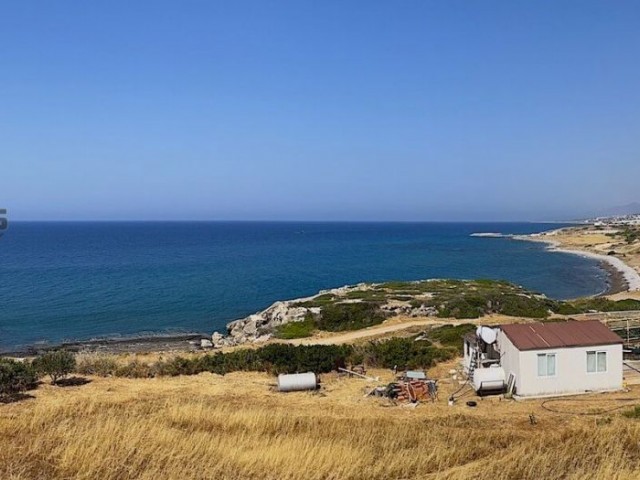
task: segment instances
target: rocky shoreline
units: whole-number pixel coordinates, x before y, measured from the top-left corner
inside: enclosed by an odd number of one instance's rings
[[[28,357],[37,355],[45,352],[62,348],[74,352],[79,352],[113,354],[140,354],[162,352],[179,352],[196,351],[201,349],[203,339],[210,343],[208,335],[196,333],[172,333],[170,334],[158,334],[143,336],[105,338],[80,341],[63,342],[59,344],[35,344],[0,353],[0,355],[15,357]]]
[[[345,297],[356,292],[365,292],[370,291],[380,284],[362,283],[352,286],[347,286],[321,291],[314,296],[276,302],[264,310],[227,324],[227,336],[216,331],[212,336],[212,343],[215,348],[219,348],[240,345],[248,343],[262,343],[272,339],[278,328],[289,323],[303,321],[310,316],[315,318],[321,314],[321,307],[309,305],[319,298],[330,295],[338,297]],[[407,302],[396,301],[390,300],[380,307],[388,316],[401,315],[412,317],[434,316],[438,313],[435,308],[422,306],[414,307]],[[341,302],[359,303],[358,299],[346,299]]]

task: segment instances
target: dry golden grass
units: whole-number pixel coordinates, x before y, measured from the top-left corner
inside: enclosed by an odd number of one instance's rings
[[[640,477],[640,422],[612,413],[605,422],[592,417],[553,414],[542,409],[539,401],[517,402],[486,398],[473,410],[461,402],[450,408],[446,404],[447,393],[458,386],[443,384],[440,402],[411,409],[386,405],[386,401],[363,397],[366,381],[326,375],[324,392],[281,394],[268,390],[273,379],[264,374],[236,373],[223,377],[207,374],[166,379],[139,380],[94,378],[87,386],[62,388],[45,385],[33,392],[36,398],[0,407],[0,479],[186,479],[213,478],[236,479],[466,479],[470,478],[521,479],[587,478],[628,479]],[[588,401],[563,402],[563,408],[581,409],[617,406],[611,399],[636,395],[640,390],[624,394],[599,395]],[[450,365],[441,365],[431,374],[444,377]],[[529,413],[536,414],[538,425],[529,424]],[[389,377],[387,372],[377,371],[372,373]]]

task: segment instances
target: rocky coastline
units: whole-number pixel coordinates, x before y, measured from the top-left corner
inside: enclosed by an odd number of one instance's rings
[[[312,305],[317,299],[328,296],[345,297],[341,302],[360,303],[362,299],[348,299],[349,293],[370,291],[380,284],[362,283],[355,285],[320,291],[315,295],[308,297],[276,302],[264,310],[227,324],[227,335],[217,332],[213,334],[211,339],[213,347],[218,348],[234,346],[250,343],[262,343],[274,338],[277,328],[289,323],[301,322],[310,317],[318,317],[321,313],[321,307]],[[438,313],[436,308],[421,306],[412,306],[410,302],[389,299],[379,308],[389,316],[402,315],[412,317],[434,316]]]

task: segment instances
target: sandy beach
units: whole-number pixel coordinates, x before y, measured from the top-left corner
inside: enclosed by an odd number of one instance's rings
[[[607,235],[608,231],[602,231],[590,226],[582,226],[559,229],[532,235],[512,236],[513,240],[544,242],[550,251],[573,254],[600,261],[605,269],[610,272],[610,288],[604,293],[608,295],[628,293],[631,297],[636,298],[640,292],[640,248],[633,245],[627,245]]]

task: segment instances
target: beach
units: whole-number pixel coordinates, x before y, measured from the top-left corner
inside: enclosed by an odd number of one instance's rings
[[[558,229],[536,234],[510,236],[515,240],[541,242],[546,244],[549,251],[572,254],[600,261],[601,265],[609,274],[609,288],[601,294],[610,295],[628,294],[631,298],[637,298],[640,293],[640,251],[632,245],[626,245],[612,237],[612,231],[603,230],[590,226],[578,226]]]

